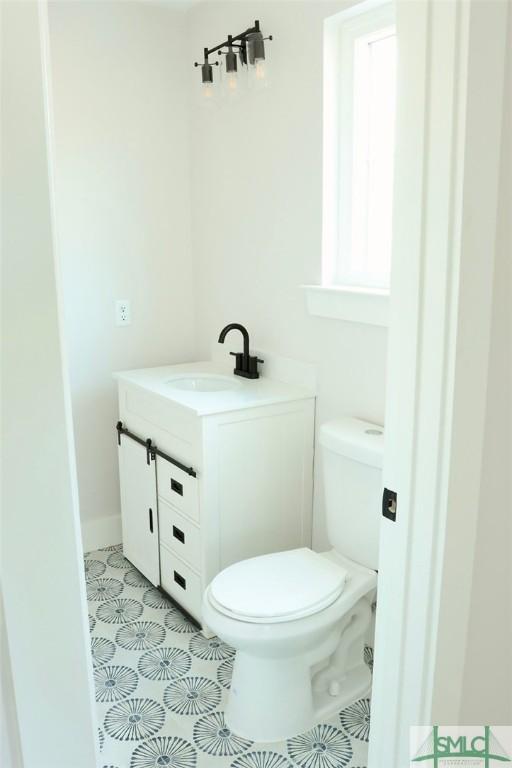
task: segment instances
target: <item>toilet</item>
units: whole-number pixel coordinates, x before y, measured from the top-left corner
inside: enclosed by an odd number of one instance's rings
[[[205,592],[203,600],[204,620],[210,630],[236,650],[231,686],[225,716],[228,727],[238,735],[259,742],[280,741],[309,730],[314,724],[334,714],[370,692],[371,674],[363,659],[377,583],[381,482],[384,437],[382,427],[354,418],[345,418],[323,424],[318,435],[323,461],[323,476],[328,538],[332,548],[322,554],[303,548],[259,556],[230,565],[215,577]]]

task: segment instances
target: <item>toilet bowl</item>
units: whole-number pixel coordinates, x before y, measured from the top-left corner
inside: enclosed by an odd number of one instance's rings
[[[320,431],[320,443],[324,451],[324,475],[329,539],[334,548],[321,554],[305,548],[263,555],[230,565],[214,578],[203,596],[203,618],[209,629],[236,650],[231,686],[225,715],[227,724],[238,735],[260,742],[280,741],[308,730],[318,721],[328,717],[370,692],[371,674],[364,661],[364,647],[371,616],[371,605],[377,584],[377,563],[380,481],[382,458],[382,428],[354,419],[345,419],[323,425]]]

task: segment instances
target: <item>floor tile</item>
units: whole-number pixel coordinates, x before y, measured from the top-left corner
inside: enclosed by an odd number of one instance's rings
[[[228,696],[235,652],[218,638],[206,639],[186,617],[142,576],[123,556],[121,544],[86,554],[84,558],[99,729],[98,736],[102,759],[99,768],[235,768],[362,768],[366,767],[370,717],[370,699],[361,699],[330,720],[320,723],[308,732],[281,743],[264,744],[252,742],[233,734],[225,724],[223,712]],[[371,667],[373,655],[370,647],[365,650],[365,662]]]

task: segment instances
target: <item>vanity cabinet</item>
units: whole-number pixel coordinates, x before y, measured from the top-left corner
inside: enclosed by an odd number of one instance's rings
[[[244,384],[245,397],[198,398],[181,396],[181,403],[166,389],[150,383],[136,371],[117,375],[119,390],[119,415],[123,428],[139,439],[140,443],[125,434],[119,434],[119,454],[124,555],[154,584],[162,588],[201,625],[202,594],[214,576],[225,567],[242,559],[280,550],[311,545],[312,482],[315,396],[294,387]],[[272,397],[265,388],[280,393]],[[151,369],[152,376],[164,369]]]

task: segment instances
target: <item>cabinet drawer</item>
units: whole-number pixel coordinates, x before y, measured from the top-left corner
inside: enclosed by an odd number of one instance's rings
[[[159,515],[159,526],[160,540],[179,557],[185,561],[197,570],[200,570],[200,531],[197,525],[192,522],[167,503],[162,497],[159,497],[158,503]]]
[[[181,604],[188,612],[198,620],[201,620],[201,606],[202,598],[201,579],[191,568],[169,550],[165,545],[161,544],[160,551],[161,585],[165,591]]]
[[[161,457],[157,455],[157,481],[158,495],[182,512],[198,522],[199,520],[198,497],[198,480],[188,474]]]

